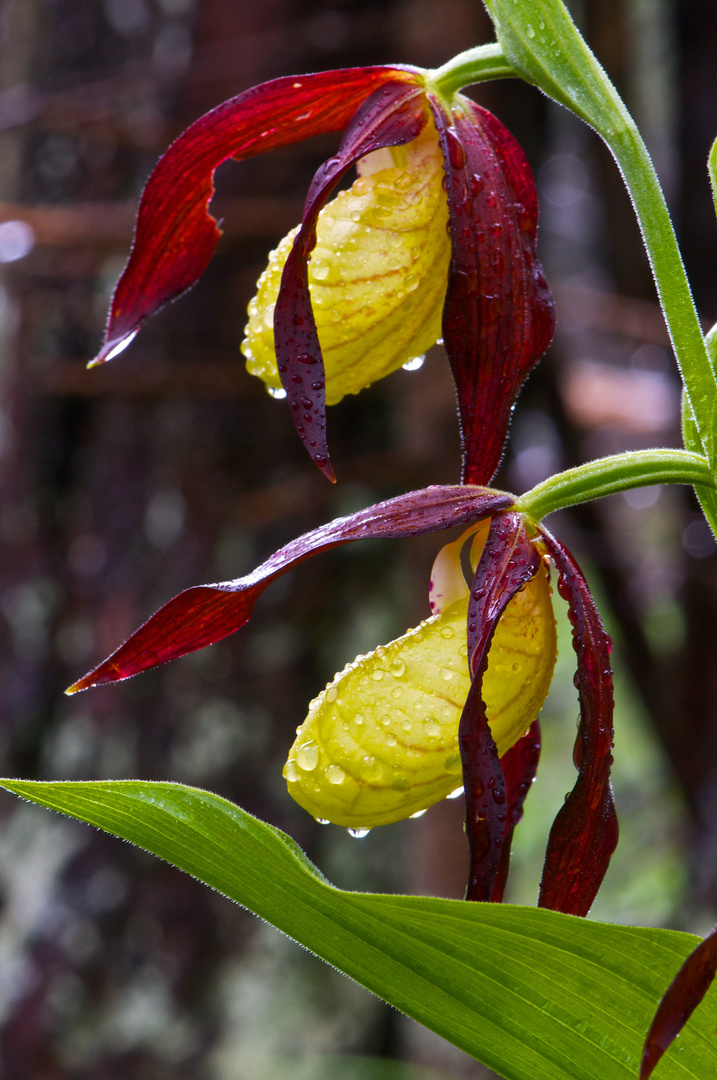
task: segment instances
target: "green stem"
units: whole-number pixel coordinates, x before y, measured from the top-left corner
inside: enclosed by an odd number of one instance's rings
[[[444,99],[450,99],[457,92],[466,86],[479,82],[508,77],[518,77],[519,74],[506,58],[499,43],[492,43],[468,50],[458,55],[441,67],[429,73],[427,84]]]
[[[715,482],[706,459],[702,455],[683,450],[671,449],[653,449],[625,453],[596,460],[555,475],[533,488],[517,500],[515,508],[536,521],[559,509],[641,486],[657,484],[680,483],[714,488]]]
[[[636,127],[632,121],[629,126],[600,132],[616,159],[634,206],[653,273],[657,290],[683,380],[686,396],[698,432],[687,425],[684,433],[687,446],[696,451],[703,449],[711,463],[715,461],[715,404],[717,400],[717,380],[705,343],[668,209],[651,158]]]

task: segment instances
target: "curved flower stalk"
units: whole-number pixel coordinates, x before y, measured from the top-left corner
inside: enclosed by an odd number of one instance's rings
[[[241,159],[321,133],[344,129],[339,151],[319,168],[309,189],[302,224],[274,253],[251,308],[246,347],[250,370],[264,378],[269,388],[285,390],[297,431],[317,466],[333,480],[327,445],[325,406],[402,366],[442,336],[456,383],[463,445],[463,483],[488,483],[498,466],[513,405],[522,384],[551,341],[554,325],[552,299],[536,255],[537,200],[531,172],[520,147],[495,117],[458,93],[447,101],[432,85],[430,72],[397,66],[342,70],[271,81],[236,96],[195,122],[170,148],[155,168],[141,199],[133,249],[112,301],[104,345],[94,364],[116,357],[155,311],[190,287],[205,270],[221,233],[209,210],[215,168],[228,158]],[[352,190],[326,205],[336,186],[354,165],[360,174]]]
[[[576,655],[581,718],[575,759],[579,777],[550,832],[539,904],[571,914],[586,915],[599,887],[618,837],[609,779],[612,739],[612,688],[609,657],[610,645],[579,567],[558,541],[515,507],[516,499],[507,493],[469,485],[431,487],[392,499],[332,522],[291,542],[245,578],[188,589],[165,605],[103,663],[71,687],[69,693],[123,679],[220,640],[247,623],[258,595],[274,580],[310,556],[358,539],[414,536],[462,525],[470,532],[440,550],[432,577],[433,616],[420,628],[348,667],[312,706],[284,771],[292,794],[316,816],[361,828],[410,816],[451,793],[464,782],[470,855],[469,900],[501,900],[507,874],[510,840],[537,767],[540,743],[537,715],[547,693],[555,657],[555,631],[545,564],[551,559],[558,572],[558,586],[569,605]],[[468,586],[460,569],[461,547],[473,535],[474,576]],[[404,692],[410,700],[408,713],[399,704]]]

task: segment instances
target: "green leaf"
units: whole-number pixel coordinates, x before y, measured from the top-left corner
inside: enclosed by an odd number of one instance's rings
[[[716,138],[711,147],[708,157],[708,170],[715,209],[717,215],[717,140]]]
[[[544,910],[409,896],[376,895],[341,891],[332,887],[289,837],[212,793],[175,784],[130,781],[44,783],[3,779],[0,785],[31,801],[88,822],[153,852],[248,908],[393,1005],[511,1080],[635,1080],[646,1031],[662,993],[698,939],[672,931],[604,925]],[[717,996],[711,992],[659,1066],[661,1080],[700,1080],[717,1074]]]

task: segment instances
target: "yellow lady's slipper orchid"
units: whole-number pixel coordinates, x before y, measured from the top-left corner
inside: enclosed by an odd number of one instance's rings
[[[425,352],[439,340],[451,250],[448,232],[448,206],[443,183],[443,162],[435,126],[429,123],[419,137],[407,145],[376,150],[357,163],[358,179],[323,208],[318,217],[317,241],[308,266],[310,295],[324,361],[327,405],[337,403],[344,395],[355,393]],[[261,378],[270,390],[282,391],[274,343],[274,312],[284,266],[299,228],[292,230],[269,256],[269,264],[259,279],[257,295],[251,300],[243,347],[248,372]]]
[[[290,795],[315,817],[359,830],[393,822],[426,809],[462,786],[462,770],[458,736],[459,722],[471,684],[465,634],[469,600],[464,586],[465,597],[400,638],[349,664],[310,705],[307,717],[297,734],[284,770]],[[500,757],[523,735],[536,718],[547,696],[557,653],[555,627],[548,576],[544,567],[512,598],[496,628],[481,689],[491,729]]]

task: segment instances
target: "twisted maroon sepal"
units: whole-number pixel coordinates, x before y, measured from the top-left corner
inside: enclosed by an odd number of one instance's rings
[[[430,487],[393,498],[343,518],[337,519],[296,539],[277,551],[251,574],[235,580],[189,588],[169,601],[104,662],[72,686],[68,692],[76,692],[99,684],[121,680],[214,643],[239,629],[248,621],[257,598],[269,584],[295,566],[316,554],[356,540],[372,538],[396,538],[419,535],[474,523],[513,504],[514,496],[484,488],[456,485]]]
[[[225,102],[198,119],[176,140],[158,162],[141,196],[131,256],[112,297],[104,344],[94,363],[110,359],[125,347],[147,319],[194,284],[207,267],[222,232],[207,207],[214,193],[213,174],[221,163],[231,158],[240,160],[323,133],[340,131],[374,89],[390,80],[415,83],[416,76],[409,70],[392,67],[364,67],[276,79],[252,88]]]
[[[478,563],[471,587],[468,615],[468,656],[473,679],[459,725],[459,743],[462,761],[466,806],[466,830],[470,851],[470,868],[466,899],[480,901],[499,899],[505,884],[507,864],[502,855],[506,839],[519,815],[525,795],[518,796],[523,774],[510,763],[511,787],[509,791],[488,721],[481,691],[492,637],[499,620],[510,600],[537,572],[541,563],[541,556],[529,539],[522,516],[514,511],[493,516],[485,546]]]
[[[376,89],[356,112],[345,132],[338,153],[320,167],[314,177],[307,197],[303,219],[284,267],[274,314],[275,345],[279,374],[288,399],[297,432],[314,462],[329,479],[336,480],[329,460],[326,433],[325,378],[323,360],[310,299],[308,279],[308,258],[316,243],[316,227],[319,214],[339,181],[358,160],[377,149],[407,143],[417,138],[429,118],[422,87],[401,81],[391,81]]]
[[[467,483],[488,483],[499,466],[513,406],[522,385],[551,342],[555,323],[553,300],[537,256],[537,195],[531,170],[517,141],[494,116],[468,99],[461,97],[448,113],[436,99],[430,99],[442,149],[447,182],[452,253],[447,294],[443,315],[443,338],[456,385],[463,451],[462,480]]]
[[[573,630],[573,646],[577,656],[575,683],[579,695],[580,721],[575,750],[575,763],[579,773],[576,783],[553,823],[546,852],[538,906],[582,916],[587,914],[602,882],[618,839],[618,828],[610,781],[613,739],[613,691],[610,661],[611,642],[604,630],[593,599],[580,569],[567,549],[541,526],[542,542],[557,568],[559,594],[569,603],[569,615]]]

